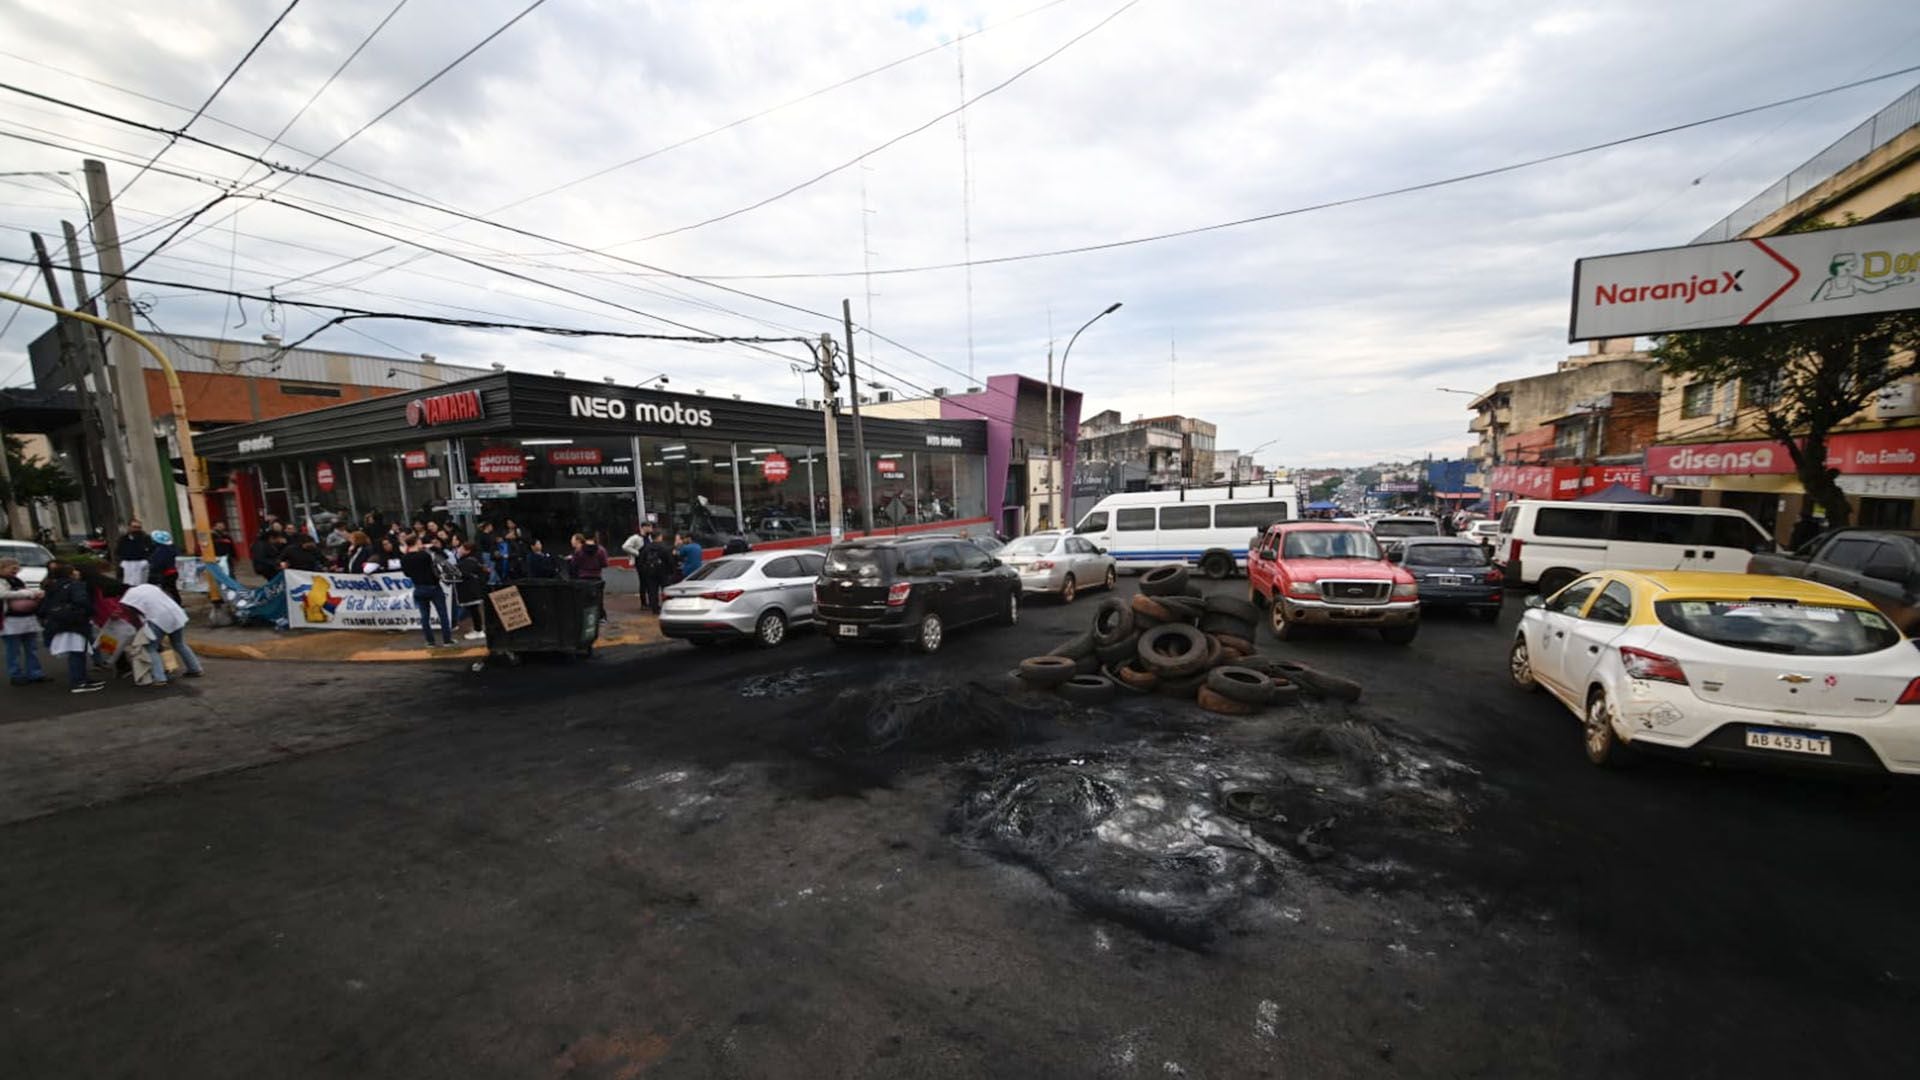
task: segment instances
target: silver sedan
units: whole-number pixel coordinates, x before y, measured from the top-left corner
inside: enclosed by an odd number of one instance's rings
[[[777,550],[728,556],[703,565],[685,580],[665,588],[659,625],[663,635],[705,645],[725,640],[751,640],[767,648],[783,643],[791,626],[813,622],[813,587],[824,566],[825,554],[812,551],[781,551]]]
[[[1018,571],[1023,592],[1058,593],[1063,603],[1071,603],[1081,588],[1096,587],[1113,588],[1117,577],[1117,561],[1085,538],[1063,529],[1030,534],[1010,541],[996,554],[1000,560]]]

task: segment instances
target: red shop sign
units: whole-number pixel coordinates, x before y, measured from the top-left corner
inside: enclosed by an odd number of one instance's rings
[[[486,482],[517,482],[526,475],[525,461],[520,450],[512,447],[487,448],[476,455],[473,462],[475,472]]]
[[[601,449],[590,448],[562,448],[549,451],[548,458],[551,465],[558,467],[585,466],[597,466],[602,463],[603,457]]]
[[[895,459],[882,458],[877,461],[877,472],[882,475],[898,475],[901,470],[899,461]]]
[[[332,492],[335,485],[335,477],[333,469],[330,463],[322,461],[316,465],[315,474],[316,484],[322,492]]]
[[[771,453],[762,460],[761,465],[763,476],[769,483],[782,483],[790,477],[790,464],[784,456],[778,453]]]
[[[409,450],[402,453],[402,464],[409,469],[421,469],[429,467],[429,454],[424,450]]]
[[[1765,440],[1749,440],[1732,442],[1653,447],[1648,450],[1646,472],[1653,476],[1786,475],[1795,471],[1790,454],[1781,443]],[[1907,429],[1838,433],[1829,437],[1828,465],[1845,475],[1920,475],[1920,429]]]

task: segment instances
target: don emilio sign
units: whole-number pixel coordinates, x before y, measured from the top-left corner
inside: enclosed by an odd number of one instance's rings
[[[1575,265],[1570,341],[1610,338],[1817,319],[1920,308],[1920,218],[1892,222],[1581,259]]]

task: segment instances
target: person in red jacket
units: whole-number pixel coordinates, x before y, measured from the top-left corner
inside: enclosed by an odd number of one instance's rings
[[[572,549],[566,560],[568,576],[574,579],[601,582],[609,561],[606,551],[589,536],[576,533],[571,537]],[[599,617],[602,623],[608,623],[604,602],[604,584],[600,590]]]

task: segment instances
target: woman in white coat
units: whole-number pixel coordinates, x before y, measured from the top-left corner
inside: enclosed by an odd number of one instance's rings
[[[161,639],[165,639],[172,647],[184,666],[186,678],[198,678],[204,673],[199,659],[187,643],[185,633],[188,617],[184,609],[161,589],[151,583],[131,587],[119,600],[122,607],[131,609],[139,614],[148,630],[145,647],[152,663],[154,686],[166,686],[167,676],[161,653]]]

